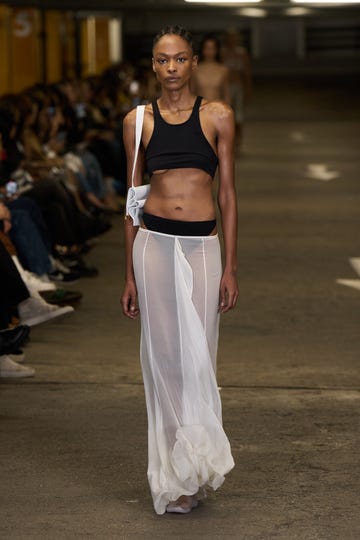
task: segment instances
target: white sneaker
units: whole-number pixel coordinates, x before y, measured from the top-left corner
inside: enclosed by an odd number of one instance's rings
[[[71,270],[58,259],[53,259],[53,262],[54,270],[57,270],[64,274],[67,274],[71,272]]]
[[[353,257],[349,259],[350,261],[351,266],[352,266],[356,273],[360,276],[360,258],[357,258]]]
[[[11,257],[18,270],[23,280],[29,289],[33,289],[37,291],[47,291],[56,289],[56,285],[48,280],[50,279],[45,276],[40,277],[35,274],[24,269],[21,264],[16,255]]]
[[[46,303],[44,299],[30,297],[18,305],[18,310],[21,321],[21,324],[25,324],[29,326],[33,326],[75,311],[72,306],[66,306],[62,307]]]
[[[25,354],[23,350],[21,349],[20,349],[14,353],[9,353],[7,356],[13,361],[17,363],[23,363],[25,359]]]
[[[5,356],[0,356],[0,378],[20,378],[31,377],[35,375],[35,370],[31,368],[19,365],[8,357],[9,356],[3,355]]]
[[[22,277],[28,287],[29,288],[37,290],[38,292],[42,291],[46,291],[55,290],[56,286],[54,282],[49,281],[47,277],[42,276],[40,277],[35,274],[28,271],[24,270]]]

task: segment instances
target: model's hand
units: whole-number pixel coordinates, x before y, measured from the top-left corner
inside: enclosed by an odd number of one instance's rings
[[[237,301],[238,295],[238,286],[236,274],[235,272],[225,270],[221,280],[220,286],[219,309],[219,313],[224,313],[235,307]]]
[[[135,319],[139,313],[139,310],[137,306],[137,294],[136,285],[134,281],[126,281],[125,285],[121,300],[124,315],[132,319]]]

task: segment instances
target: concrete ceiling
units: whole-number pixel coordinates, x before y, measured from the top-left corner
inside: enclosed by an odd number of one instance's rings
[[[2,2],[13,6],[34,7],[45,9],[53,9],[94,11],[128,12],[141,9],[148,12],[154,10],[173,10],[183,9],[196,11],[215,10],[225,10],[238,9],[240,5],[216,6],[211,6],[185,3],[185,0],[6,0]],[[283,14],[285,8],[293,5],[290,0],[264,0],[257,4],[248,4],[248,6],[267,9],[269,15]],[[345,11],[360,12],[360,5],[356,6],[347,6],[326,7],[321,8],[317,7],[313,9],[313,13],[318,13],[326,11],[326,13],[337,13]]]

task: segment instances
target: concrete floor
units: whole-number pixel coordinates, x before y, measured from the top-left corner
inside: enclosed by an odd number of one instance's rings
[[[97,280],[82,280],[78,288],[84,293],[84,300],[75,313],[59,321],[33,329],[31,345],[27,348],[27,362],[36,368],[35,379],[0,383],[0,536],[2,540],[148,539],[325,540],[356,540],[360,538],[360,467],[359,446],[360,370],[360,291],[335,283],[338,278],[357,279],[347,258],[360,255],[359,110],[354,108],[353,90],[311,87],[287,88],[259,84],[249,113],[244,156],[236,162],[240,214],[239,231],[240,297],[237,310],[223,317],[219,359],[218,378],[222,391],[225,428],[230,438],[236,465],[221,488],[189,516],[156,516],[152,509],[146,478],[146,415],[138,356],[139,325],[122,318],[119,303],[123,278],[123,256],[120,218],[87,259],[102,270]],[[328,183],[304,177],[307,164],[321,162],[339,171],[340,178]]]

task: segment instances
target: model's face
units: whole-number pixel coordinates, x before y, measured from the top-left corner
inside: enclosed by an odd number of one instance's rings
[[[217,56],[217,46],[214,40],[208,40],[203,44],[202,53],[203,57],[205,61],[215,61]]]
[[[193,51],[188,43],[180,37],[175,35],[165,35],[158,41],[153,50],[153,70],[156,74],[158,80],[163,87],[169,90],[179,90],[189,83],[192,73],[197,64],[197,57],[193,55]]]

